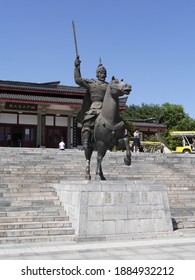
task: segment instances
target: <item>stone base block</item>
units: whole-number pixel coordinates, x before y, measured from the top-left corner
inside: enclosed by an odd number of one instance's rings
[[[173,231],[168,198],[166,187],[165,185],[150,182],[130,181],[131,180],[123,181],[65,181],[58,184],[53,184],[75,230],[76,235],[80,237],[98,237],[100,238],[106,235],[112,236],[113,235],[118,236],[126,234],[135,234]]]

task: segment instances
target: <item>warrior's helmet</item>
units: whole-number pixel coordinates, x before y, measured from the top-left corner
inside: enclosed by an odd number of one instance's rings
[[[104,68],[103,64],[100,63],[97,68],[96,71],[96,77],[98,77],[98,74],[101,70],[101,72],[105,72],[105,78],[107,76],[107,72],[105,66]]]

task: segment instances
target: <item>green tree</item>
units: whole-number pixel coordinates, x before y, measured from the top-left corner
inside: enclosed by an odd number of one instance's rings
[[[161,115],[160,122],[167,126],[167,129],[168,131],[173,128],[173,127],[179,125],[177,124],[183,120],[183,119],[188,118],[188,116],[184,111],[184,109],[182,105],[172,104],[168,103],[164,103],[161,107]]]
[[[137,105],[131,105],[125,110],[121,113],[121,116],[128,121],[134,119],[138,119],[140,120],[152,118],[158,118],[158,120],[161,116],[161,111],[162,109],[160,105],[155,105],[153,104],[149,105],[144,103],[143,102],[141,106]]]

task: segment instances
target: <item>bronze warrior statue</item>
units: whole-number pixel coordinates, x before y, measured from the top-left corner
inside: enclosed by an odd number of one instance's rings
[[[97,117],[101,111],[103,101],[108,84],[105,80],[106,78],[107,72],[105,68],[102,64],[99,64],[96,71],[96,75],[97,79],[86,79],[81,77],[80,66],[81,61],[78,56],[75,61],[75,69],[74,73],[75,83],[87,89],[86,95],[83,100],[83,104],[80,112],[77,118],[78,122],[82,123],[82,138],[83,146],[85,150],[88,148],[89,144],[93,139],[93,133],[95,121]]]

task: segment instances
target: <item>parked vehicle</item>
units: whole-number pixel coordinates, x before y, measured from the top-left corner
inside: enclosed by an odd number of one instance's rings
[[[182,146],[177,146],[175,152],[182,153],[195,153],[195,131],[173,131],[169,134],[174,138],[180,138],[182,143]]]

